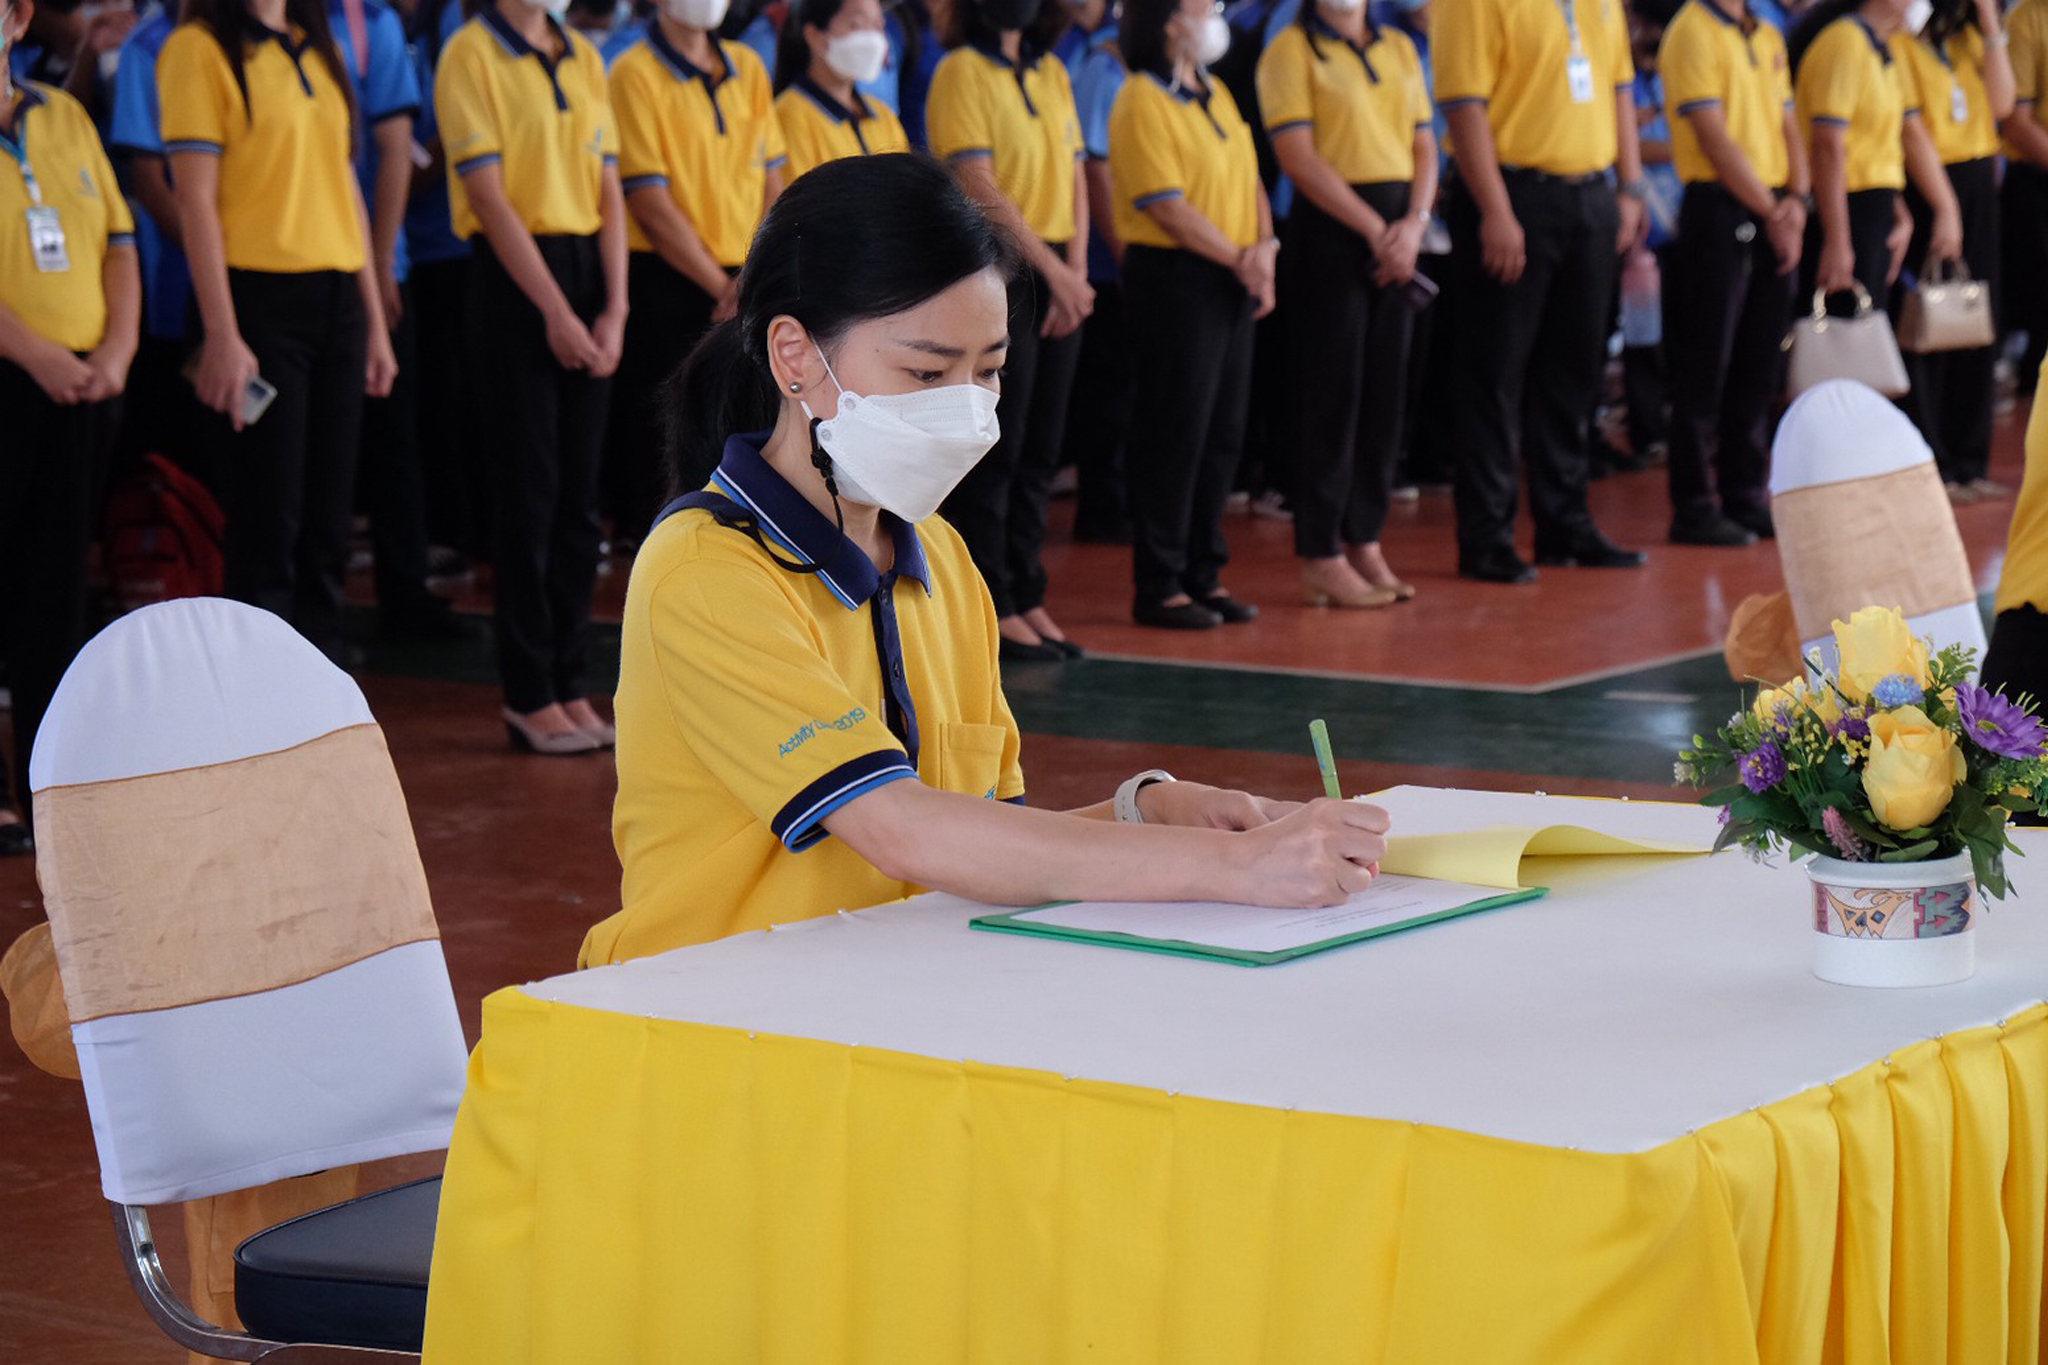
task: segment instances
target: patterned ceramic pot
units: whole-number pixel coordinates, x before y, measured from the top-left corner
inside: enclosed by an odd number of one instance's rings
[[[1933,986],[1966,980],[1975,971],[1975,932],[1981,907],[1970,856],[1964,854],[1944,859],[1911,863],[1863,863],[1816,856],[1805,864],[1811,887],[1815,950],[1814,974],[1824,980],[1854,986],[1885,987]]]

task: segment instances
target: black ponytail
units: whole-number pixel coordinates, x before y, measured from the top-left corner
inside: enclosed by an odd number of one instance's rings
[[[1792,69],[1796,73],[1807,51],[1821,32],[1831,24],[1860,10],[1863,0],[1822,0],[1794,22],[1787,36],[1788,54]]]
[[[923,153],[894,153],[829,161],[797,178],[777,200],[757,232],[739,281],[737,315],[706,334],[668,383],[662,396],[669,496],[695,491],[709,479],[729,436],[772,428],[782,406],[768,363],[766,331],[773,318],[794,316],[823,347],[855,325],[916,307],[980,271],[994,268],[1008,280],[1020,259],[1010,238],[968,197],[950,171]]]

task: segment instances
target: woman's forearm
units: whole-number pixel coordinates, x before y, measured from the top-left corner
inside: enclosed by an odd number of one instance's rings
[[[172,180],[192,285],[204,332],[209,336],[234,336],[239,334],[228,278],[221,224],[217,208],[218,156],[199,152],[174,152],[170,157]]]

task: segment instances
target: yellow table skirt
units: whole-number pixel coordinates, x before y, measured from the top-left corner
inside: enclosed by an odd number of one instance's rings
[[[1634,1155],[1548,1149],[1404,1122],[1268,1109],[1041,1073],[545,1004],[511,989],[490,996],[446,1172],[425,1336],[428,1365],[619,1365],[663,1361],[740,1365],[1238,1365],[1769,1362],[2036,1362],[2041,1360],[2044,1211],[2048,1206],[2048,1009],[1909,1047],[1852,1075]]]

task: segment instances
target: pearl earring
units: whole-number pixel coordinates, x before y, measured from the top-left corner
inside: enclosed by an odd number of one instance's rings
[[[791,381],[788,386],[791,393],[800,393],[802,387],[800,383],[795,381]]]

